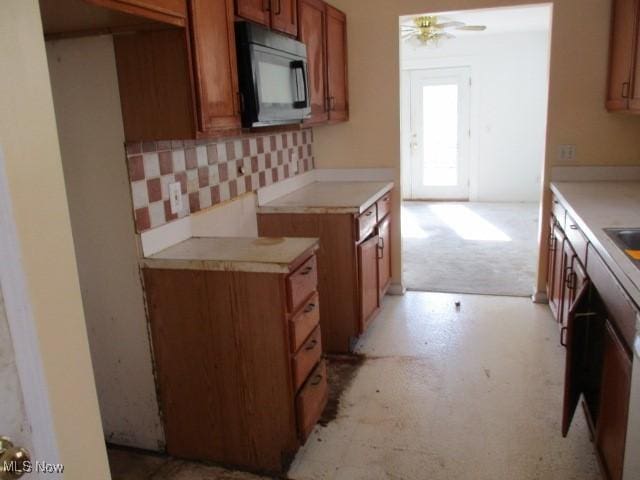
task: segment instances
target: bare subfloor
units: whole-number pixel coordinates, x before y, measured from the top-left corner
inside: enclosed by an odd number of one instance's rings
[[[366,356],[348,384],[328,423],[318,426],[292,464],[287,478],[298,480],[382,479],[559,480],[595,480],[600,478],[584,418],[578,413],[568,438],[563,440],[560,430],[564,353],[558,342],[558,330],[546,306],[532,304],[528,299],[410,292],[405,297],[387,297],[383,310],[356,348]],[[113,477],[119,479],[229,480],[259,478],[254,476],[191,463],[112,450],[110,454]]]

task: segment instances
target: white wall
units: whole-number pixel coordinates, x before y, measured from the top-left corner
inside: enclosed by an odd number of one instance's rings
[[[76,254],[84,307],[104,430],[108,442],[154,450],[163,449],[164,440],[156,395],[142,286],[138,266],[138,257],[124,147],[124,135],[112,39],[107,36],[48,42],[47,49]]]
[[[438,47],[415,47],[402,43],[401,48],[402,90],[402,147],[404,192],[409,192],[408,184],[410,171],[408,163],[409,126],[409,72],[413,69],[439,68],[465,66],[470,66],[473,84],[471,94],[470,200],[489,202],[536,202],[540,199],[542,167],[545,151],[549,61],[549,32],[529,32],[525,33],[481,34],[442,41]]]
[[[15,444],[26,448],[32,451],[31,432],[26,416],[22,391],[15,360],[12,338],[7,319],[3,295],[0,288],[0,386],[0,413],[0,435],[10,436]]]

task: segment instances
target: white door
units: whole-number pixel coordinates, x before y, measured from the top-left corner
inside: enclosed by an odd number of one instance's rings
[[[409,199],[468,200],[469,196],[470,113],[470,96],[471,76],[470,67],[418,70],[411,72],[410,80],[411,104],[410,194]]]

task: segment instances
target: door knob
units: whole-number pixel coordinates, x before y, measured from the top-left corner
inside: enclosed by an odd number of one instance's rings
[[[0,436],[0,480],[11,480],[20,478],[27,470],[27,464],[30,463],[30,453],[25,449],[20,447],[16,447],[8,437]]]

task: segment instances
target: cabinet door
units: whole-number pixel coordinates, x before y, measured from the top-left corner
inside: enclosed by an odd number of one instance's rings
[[[564,248],[564,235],[561,229],[556,225],[555,225],[552,232],[554,249],[553,256],[553,263],[551,267],[553,271],[553,282],[549,298],[550,306],[555,317],[558,322],[561,322],[562,316],[562,301],[564,278],[563,250]]]
[[[575,300],[578,286],[577,283],[577,275],[575,272],[576,265],[578,264],[576,255],[571,245],[568,240],[565,240],[562,252],[562,262],[563,266],[562,279],[562,289],[560,322],[564,328],[566,327],[568,322],[568,317],[570,309]]]
[[[566,357],[562,429],[563,437],[567,435],[584,386],[584,373],[587,367],[585,360],[588,349],[588,334],[592,317],[583,304],[588,302],[589,284],[585,282],[577,293],[575,301],[571,307],[567,316],[566,339]]]
[[[610,49],[608,94],[606,106],[608,110],[613,111],[627,110],[629,106],[629,100],[632,89],[632,73],[634,69],[634,59],[636,54],[637,40],[638,10],[639,0],[614,0],[613,4]]]
[[[241,124],[238,101],[238,86],[232,0],[191,0],[192,46],[194,57],[195,76],[198,105],[198,118],[199,128],[204,136],[211,133],[240,128]]]
[[[373,236],[358,246],[359,279],[360,287],[360,301],[361,333],[365,331],[369,322],[379,306],[378,266],[378,256],[379,236]]]
[[[607,322],[604,341],[604,355],[599,415],[596,430],[596,444],[603,466],[607,473],[610,480],[621,480],[623,469],[631,381],[632,361],[611,324]]]
[[[299,24],[300,40],[307,46],[309,86],[311,113],[310,118],[304,121],[308,124],[316,124],[326,122],[329,118],[327,107],[326,56],[326,26],[325,3],[321,0],[300,0],[299,7]]]
[[[632,72],[632,87],[629,102],[629,109],[635,113],[640,113],[640,0],[636,0],[637,4],[636,36],[636,40],[634,54],[635,52],[634,61],[634,68]]]
[[[327,60],[328,100],[329,114],[330,121],[346,121],[348,118],[348,90],[347,67],[347,40],[346,17],[344,13],[328,5],[327,4],[326,9]]]
[[[391,261],[390,228],[390,218],[388,215],[380,224],[378,227],[379,245],[378,250],[378,280],[380,292],[380,299],[384,296],[389,286],[391,279]]]
[[[236,14],[243,19],[255,22],[268,27],[270,23],[270,10],[271,0],[235,0],[236,8]]]
[[[550,232],[548,238],[548,254],[547,277],[547,295],[552,312],[556,317],[557,306],[554,302],[553,293],[555,280],[555,261],[557,253],[557,247],[554,232],[556,221],[553,215],[550,218]]]
[[[294,36],[297,36],[298,32],[298,23],[297,0],[271,0],[271,28],[286,34]]]

